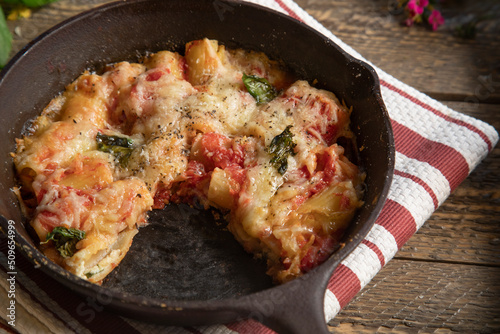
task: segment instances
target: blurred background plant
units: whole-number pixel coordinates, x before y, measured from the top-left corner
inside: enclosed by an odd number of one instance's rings
[[[454,34],[459,37],[466,39],[475,39],[478,29],[481,23],[489,21],[494,20],[494,15],[490,14],[485,14],[477,16],[473,15],[468,15],[458,22],[453,25]],[[500,6],[500,1],[499,4]]]
[[[391,5],[390,9],[393,14],[398,15],[404,14],[403,24],[409,27],[416,25],[421,25],[429,27],[434,31],[445,24],[446,8],[451,9],[456,5],[462,2],[461,1],[431,0],[390,0]],[[462,13],[462,16],[455,13],[454,17],[446,17],[446,22],[449,30],[456,36],[465,39],[475,39],[480,23],[494,19],[494,16],[490,14],[477,15]],[[497,6],[500,5],[500,1],[498,1]]]
[[[32,9],[33,9],[58,0],[1,0],[0,3],[0,68],[2,68],[7,62],[12,46],[12,36],[7,24],[7,20],[14,20],[29,17]]]
[[[445,21],[439,9],[438,10],[439,1],[435,0],[398,0],[400,8],[403,8],[406,14],[406,20],[403,22],[408,26],[412,26],[415,24],[426,24],[430,26],[434,31],[438,29],[439,26],[443,25]]]

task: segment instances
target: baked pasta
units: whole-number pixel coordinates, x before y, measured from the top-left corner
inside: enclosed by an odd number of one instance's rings
[[[257,52],[227,49],[215,40],[202,39],[186,43],[184,56],[167,50],[148,55],[139,63],[120,62],[108,66],[103,74],[86,72],[69,85],[64,92],[52,100],[17,144],[14,160],[20,185],[17,191],[44,253],[51,259],[79,277],[98,284],[117,266],[128,250],[139,227],[147,225],[147,212],[172,203],[199,203],[206,208],[213,207],[224,213],[229,229],[245,250],[268,261],[268,273],[279,284],[303,274],[324,261],[339,245],[340,237],[361,204],[364,175],[356,165],[347,158],[339,141],[354,142],[354,137],[349,125],[350,110],[331,92],[314,88],[305,81],[297,80],[280,64]]]

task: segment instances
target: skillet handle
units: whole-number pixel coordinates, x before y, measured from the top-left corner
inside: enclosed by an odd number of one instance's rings
[[[327,326],[324,311],[324,299],[326,288],[330,275],[330,271],[327,273],[316,273],[317,275],[305,275],[283,285],[283,291],[279,290],[274,291],[267,295],[273,306],[273,312],[270,312],[266,317],[260,320],[263,324],[280,334],[302,334],[307,333],[323,334],[330,333]]]

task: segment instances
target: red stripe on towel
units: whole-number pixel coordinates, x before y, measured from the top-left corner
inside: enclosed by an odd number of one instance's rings
[[[242,334],[248,333],[248,334],[252,333],[267,334],[275,334],[275,332],[257,321],[252,319],[249,319],[249,320],[227,324],[225,326],[231,330],[235,331]]]
[[[445,177],[448,181],[452,192],[469,174],[469,166],[463,155],[453,148],[444,144],[427,139],[416,132],[401,124],[393,120],[391,123],[393,128],[396,150],[410,158],[420,161],[428,163],[439,170]]]
[[[436,195],[432,189],[428,184],[418,177],[414,175],[404,172],[395,169],[394,174],[411,180],[423,187],[426,191],[431,197],[433,201],[434,206],[434,210],[438,208],[439,202]]]
[[[365,239],[361,242],[364,244],[372,250],[377,256],[380,262],[382,268],[385,264],[385,258],[382,252],[378,246],[372,242]]]
[[[303,22],[302,18],[301,18],[292,10],[282,1],[280,0],[275,0],[275,1],[282,9],[286,11],[288,15],[302,22]]]
[[[416,104],[422,107],[449,122],[462,126],[479,135],[488,146],[488,151],[491,151],[492,147],[492,143],[488,136],[482,131],[476,127],[464,121],[453,118],[451,116],[447,115],[425,103],[414,97],[402,90],[380,79],[380,84],[395,92]]]
[[[351,269],[341,263],[335,270],[332,276],[329,281],[328,285],[328,289],[335,295],[338,301],[341,308],[342,308],[360,291],[361,287],[360,281],[358,277]]]
[[[399,250],[406,242],[416,231],[416,223],[414,218],[409,211],[409,210],[402,205],[388,198],[376,222],[379,225],[383,227],[394,236]]]

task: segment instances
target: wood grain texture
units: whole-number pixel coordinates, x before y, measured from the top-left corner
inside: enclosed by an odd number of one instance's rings
[[[468,333],[500,333],[500,300],[497,295],[500,288],[500,268],[479,266],[421,262],[393,259],[379,273],[354,299],[337,317],[332,327],[333,332],[354,333],[447,333],[451,332]]]
[[[500,333],[500,147],[497,146],[397,254],[330,324],[332,332],[353,333]],[[384,71],[460,112],[485,121],[500,130],[500,4],[497,0],[475,1],[471,0],[447,1],[443,11],[448,23],[435,32],[422,27],[408,28],[400,25],[403,16],[391,7],[393,0],[295,0],[298,4],[340,38]],[[34,12],[30,19],[8,22],[14,37],[14,48],[12,55],[39,34],[59,22],[82,11],[110,1],[98,0],[61,0]],[[474,40],[466,40],[455,36],[453,32],[457,25],[484,14],[485,20],[478,24],[478,33]]]
[[[475,97],[482,102],[500,102],[500,21],[500,7],[496,1],[448,1],[443,11],[448,20],[448,24],[435,32],[423,27],[407,27],[400,25],[405,15],[398,15],[391,8],[392,0],[337,0],[333,2],[329,0],[298,0],[297,3],[336,35],[380,68],[428,95],[442,100],[446,99],[461,100]],[[453,32],[456,26],[472,15],[493,17],[478,25],[478,34],[474,40],[467,40],[454,36]],[[490,90],[484,90],[482,83],[486,80],[495,84]]]

